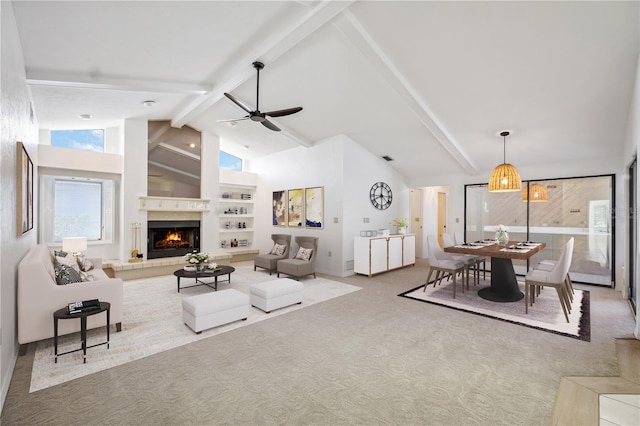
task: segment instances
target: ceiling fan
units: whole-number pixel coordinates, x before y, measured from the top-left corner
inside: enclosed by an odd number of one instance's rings
[[[249,114],[244,117],[236,119],[218,120],[218,122],[235,122],[248,119],[258,122],[269,129],[275,131],[279,131],[281,130],[266,118],[268,117],[280,117],[290,115],[298,112],[302,110],[302,107],[298,107],[266,112],[261,112],[259,109],[259,73],[264,67],[264,63],[258,61],[253,62],[253,66],[257,71],[256,107],[254,110],[249,106],[228,93],[224,93],[225,96]]]

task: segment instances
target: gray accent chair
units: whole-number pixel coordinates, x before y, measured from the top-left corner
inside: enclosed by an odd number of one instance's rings
[[[270,276],[277,268],[277,262],[283,259],[287,259],[289,256],[291,239],[291,235],[281,234],[272,234],[271,237],[275,244],[286,245],[285,252],[281,255],[276,255],[268,253],[255,256],[254,261],[254,272],[258,266],[269,271]]]
[[[294,258],[300,247],[313,250],[309,260],[304,260],[292,258],[288,259],[280,260],[277,263],[277,275],[279,278],[281,273],[294,277],[297,281],[301,276],[312,275],[316,278],[315,267],[315,263],[318,247],[318,237],[295,237],[296,248],[292,251]]]

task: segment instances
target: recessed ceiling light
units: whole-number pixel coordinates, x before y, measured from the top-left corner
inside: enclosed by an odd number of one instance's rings
[[[192,142],[188,145],[192,148],[195,148],[196,146],[196,144]]]
[[[146,100],[142,102],[145,106],[149,107],[153,106],[156,102],[153,100]]]
[[[80,114],[78,117],[81,119],[85,120],[89,120],[93,117],[89,114]]]

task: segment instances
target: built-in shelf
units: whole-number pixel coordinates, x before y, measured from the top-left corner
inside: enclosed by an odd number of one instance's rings
[[[254,200],[256,187],[253,185],[236,184],[227,182],[223,183],[221,178],[220,188],[219,209],[220,228],[219,228],[221,248],[229,250],[249,250],[252,244],[254,228]],[[239,227],[237,223],[241,223],[246,227]]]

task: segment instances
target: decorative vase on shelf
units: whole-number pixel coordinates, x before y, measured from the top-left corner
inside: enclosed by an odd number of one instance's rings
[[[499,231],[495,233],[495,238],[499,245],[505,245],[507,244],[509,240],[509,236],[507,232],[505,231]]]
[[[398,234],[406,234],[406,228],[404,227],[398,227]]]

